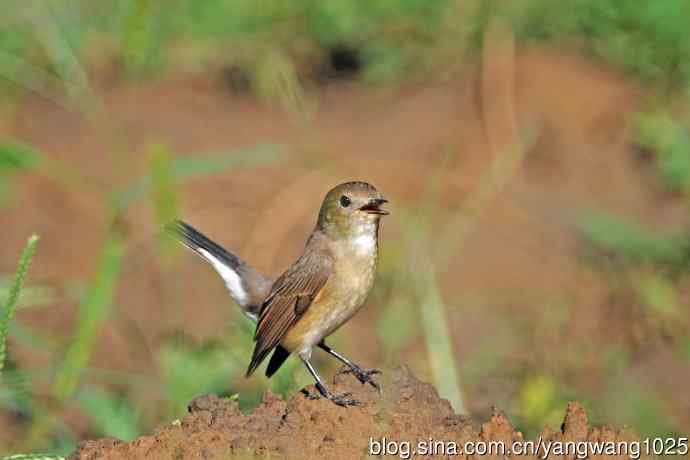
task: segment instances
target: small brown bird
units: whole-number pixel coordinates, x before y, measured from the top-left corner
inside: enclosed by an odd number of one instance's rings
[[[266,371],[268,378],[274,374],[291,353],[298,354],[316,381],[316,387],[321,395],[340,405],[357,405],[358,401],[329,392],[311,363],[312,348],[317,346],[347,365],[349,369],[360,381],[379,388],[372,376],[380,371],[364,369],[326,345],[324,340],[352,317],[362,306],[374,282],[378,255],[378,234],[381,216],[389,213],[380,207],[387,201],[373,186],[365,182],[348,182],[337,186],[328,192],[323,201],[315,228],[307,241],[303,254],[273,282],[233,254],[224,249],[184,222],[176,221],[167,228],[175,237],[210,263],[224,280],[231,295],[248,317],[257,321],[254,340],[256,344],[246,375],[250,376],[269,354],[273,352]]]

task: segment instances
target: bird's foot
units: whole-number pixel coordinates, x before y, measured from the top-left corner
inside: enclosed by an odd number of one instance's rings
[[[336,375],[345,374],[352,374],[363,384],[367,383],[374,387],[377,391],[381,392],[381,388],[380,384],[373,379],[373,375],[381,374],[381,370],[373,369],[367,370],[356,366],[344,368],[338,371]]]
[[[338,405],[343,407],[352,406],[359,406],[362,404],[357,400],[348,398],[350,395],[350,393],[344,393],[339,395],[335,394],[331,394],[325,397],[334,403]]]
[[[303,388],[301,391],[305,396],[307,399],[312,400],[316,400],[321,399],[322,396],[317,392],[310,392],[307,388]]]
[[[315,400],[325,398],[340,406],[344,407],[351,406],[358,406],[362,404],[354,399],[349,399],[350,393],[335,394],[331,392],[324,386],[317,383],[316,388],[318,389],[318,393],[309,392],[308,390],[304,389],[302,390],[306,397],[311,400]]]

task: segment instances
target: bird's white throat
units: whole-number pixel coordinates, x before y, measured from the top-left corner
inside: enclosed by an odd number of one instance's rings
[[[357,255],[367,257],[374,255],[377,249],[377,225],[372,221],[370,222],[366,222],[357,226],[354,233],[350,238],[350,242],[349,243]]]
[[[370,232],[366,232],[357,236],[353,238],[353,243],[358,253],[370,254],[376,250],[376,235]]]

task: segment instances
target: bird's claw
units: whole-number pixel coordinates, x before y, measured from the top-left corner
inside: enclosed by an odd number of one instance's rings
[[[351,396],[351,393],[347,392],[340,394],[334,394],[329,391],[324,387],[319,389],[317,386],[318,392],[309,392],[305,387],[302,391],[309,400],[317,400],[323,398],[327,399],[336,404],[343,407],[352,406],[358,406],[362,404],[359,401],[354,399],[349,399],[348,396]]]
[[[336,395],[332,394],[326,397],[330,400],[336,404],[344,407],[351,406],[359,406],[362,404],[358,400],[346,398],[351,394],[349,393],[345,393],[340,395]]]
[[[352,374],[363,384],[368,383],[376,389],[380,394],[381,390],[381,387],[379,383],[374,380],[372,376],[383,373],[379,370],[375,369],[366,370],[359,367],[348,367],[339,370],[336,375],[345,374]]]
[[[319,393],[315,392],[310,392],[306,388],[302,389],[302,391],[303,395],[304,394],[307,399],[312,400],[316,400],[321,399],[322,396]]]

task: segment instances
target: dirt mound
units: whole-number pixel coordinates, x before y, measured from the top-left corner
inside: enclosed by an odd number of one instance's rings
[[[350,459],[367,457],[372,442],[409,441],[411,453],[420,441],[440,454],[441,442],[445,442],[446,456],[452,457],[450,440],[456,444],[458,451],[468,442],[502,441],[507,446],[524,439],[500,410],[494,409],[491,419],[478,427],[465,417],[455,414],[448,401],[441,399],[433,386],[419,381],[405,368],[388,372],[381,379],[384,390],[380,396],[372,387],[360,384],[352,375],[337,375],[331,388],[337,392],[349,392],[363,404],[359,407],[342,408],[323,399],[311,400],[299,393],[286,401],[269,392],[261,403],[251,414],[245,415],[240,411],[236,402],[210,395],[200,397],[189,403],[189,413],[182,420],[157,430],[156,434],[142,437],[126,444],[113,438],[83,442],[69,459],[215,459],[269,457],[305,459]],[[567,406],[565,420],[559,433],[547,429],[542,433],[543,441],[629,441],[634,438],[627,432],[589,427],[584,409],[576,402]],[[425,455],[424,458],[447,458],[443,455]],[[400,450],[395,457],[407,458]]]

